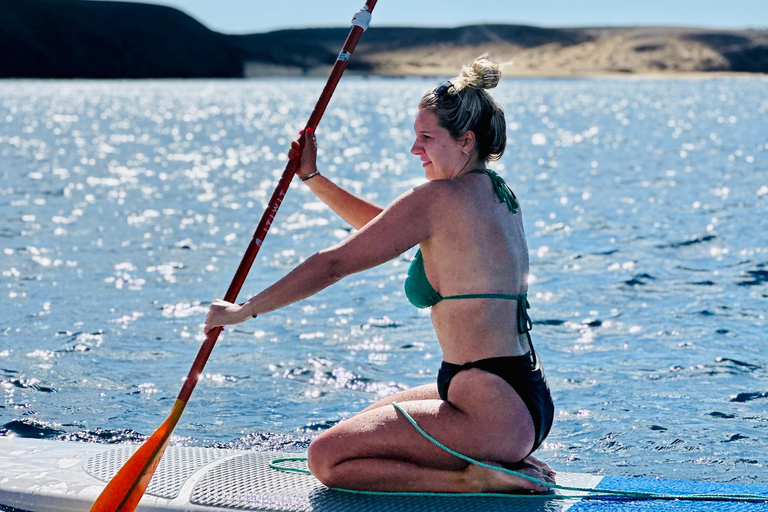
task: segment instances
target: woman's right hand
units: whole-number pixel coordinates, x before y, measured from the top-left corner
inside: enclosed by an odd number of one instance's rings
[[[312,173],[317,171],[316,159],[317,155],[317,143],[314,131],[308,127],[300,133],[300,137],[292,142],[288,155],[291,161],[299,156],[300,144],[300,138],[304,136],[304,148],[301,154],[301,159],[300,166],[296,173],[302,179]]]

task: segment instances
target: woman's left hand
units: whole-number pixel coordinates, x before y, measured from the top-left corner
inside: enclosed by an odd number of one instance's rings
[[[245,304],[241,305],[231,303],[223,300],[217,299],[211,306],[206,318],[204,330],[206,335],[215,328],[220,326],[238,324],[243,322],[252,316],[245,309]]]

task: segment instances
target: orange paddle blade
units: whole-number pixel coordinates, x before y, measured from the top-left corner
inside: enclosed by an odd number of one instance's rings
[[[90,510],[92,512],[133,512],[147,488],[167,446],[172,432],[178,422],[187,403],[177,399],[169,416],[156,432],[150,437],[124,465],[103,490]]]

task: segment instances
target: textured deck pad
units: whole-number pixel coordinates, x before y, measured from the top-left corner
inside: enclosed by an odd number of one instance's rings
[[[265,511],[301,511],[366,512],[400,510],[431,512],[468,511],[563,511],[575,501],[549,500],[519,497],[489,498],[484,497],[386,496],[358,495],[328,489],[311,476],[277,471],[269,467],[269,462],[277,457],[302,456],[269,452],[251,452],[219,462],[199,480],[193,490],[190,502],[199,505]],[[601,478],[588,475],[565,474],[558,478],[565,485],[593,487]]]
[[[278,471],[269,467],[269,463],[278,456],[299,457],[303,454],[281,454],[273,452],[251,452],[227,460],[217,464],[200,479],[193,489],[189,502],[201,505],[242,508],[256,510],[302,511],[312,510],[308,497],[318,489],[325,488],[313,476]]]
[[[146,492],[151,495],[164,498],[171,499],[178,497],[181,487],[191,475],[205,466],[221,458],[238,452],[230,450],[204,448],[168,447],[164,454]],[[109,482],[124,464],[137,450],[138,446],[121,446],[93,456],[84,462],[82,467],[88,474],[104,482]]]

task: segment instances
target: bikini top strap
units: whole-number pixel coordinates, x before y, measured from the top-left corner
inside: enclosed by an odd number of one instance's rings
[[[524,294],[518,304],[518,332],[527,336],[528,343],[531,355],[533,365],[536,366],[538,363],[538,358],[531,339],[530,331],[533,325],[530,317],[527,311],[530,307],[527,297],[527,294]]]
[[[531,307],[526,294],[515,294],[517,295],[494,293],[479,293],[477,294],[462,294],[442,297],[442,300],[453,300],[464,299],[487,298],[513,300],[517,301],[517,329],[519,334],[524,334],[532,329],[532,321],[527,311]]]
[[[517,318],[518,322],[518,332],[521,334],[528,333],[532,328],[533,324],[527,310],[531,308],[526,294],[519,295],[517,308],[518,308]]]
[[[500,203],[504,203],[512,214],[517,213],[519,208],[519,204],[514,194],[503,179],[494,171],[490,169],[480,169],[469,172],[474,173],[483,173],[488,175],[492,183],[494,192]]]

